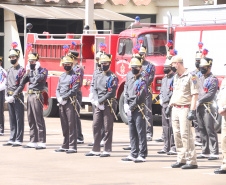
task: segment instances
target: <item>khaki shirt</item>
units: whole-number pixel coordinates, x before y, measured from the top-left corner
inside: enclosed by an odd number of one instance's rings
[[[220,107],[224,106],[225,104],[226,106],[226,77],[225,77],[222,82],[221,85],[220,91],[217,97],[218,105]]]
[[[173,85],[173,93],[172,97],[170,101],[170,104],[181,105],[191,105],[192,95],[199,94],[199,80],[197,76],[192,74],[186,70],[180,77],[179,74],[177,74],[175,75]]]

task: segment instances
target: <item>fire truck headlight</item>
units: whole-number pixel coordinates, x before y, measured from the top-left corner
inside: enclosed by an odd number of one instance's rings
[[[161,79],[157,79],[156,82],[156,84],[161,84],[162,82],[162,80]]]
[[[156,91],[160,91],[161,87],[162,86],[156,86]]]

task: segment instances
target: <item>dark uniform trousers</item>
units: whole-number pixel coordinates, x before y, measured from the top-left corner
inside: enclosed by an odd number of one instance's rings
[[[77,127],[77,137],[79,138],[76,138],[83,141],[84,139],[82,132],[82,129],[81,122],[80,118],[76,112]],[[82,94],[81,90],[77,92],[77,99],[79,103],[79,104],[78,104],[76,101],[77,109],[77,110],[80,116],[80,107],[79,105],[80,103],[81,106],[82,100]]]
[[[0,133],[4,133],[4,108],[5,94],[5,90],[1,91],[0,92]]]
[[[147,155],[147,147],[146,130],[145,121],[141,112],[140,113],[137,107],[132,113],[132,115],[130,116],[128,116],[129,130],[130,135],[131,153],[132,157],[136,158],[139,156],[143,157],[144,159]]]
[[[193,121],[192,121],[194,125],[195,132],[196,136],[195,135],[195,140],[200,143],[202,142],[200,134],[199,123],[198,125],[197,115]]]
[[[217,134],[214,128],[214,120],[210,114],[205,108],[204,105],[200,105],[197,110],[197,115],[199,126],[201,136],[202,140],[202,154],[219,154],[218,139]],[[214,109],[211,104],[209,106],[212,113],[213,115],[214,113]],[[208,108],[208,105],[207,106]]]
[[[24,102],[24,98],[23,94],[20,94],[19,96],[20,100],[17,98],[15,98],[14,102],[10,103],[8,103],[9,114],[10,126],[10,140],[8,141],[15,142],[23,142],[24,128],[24,106],[20,101]]]
[[[113,128],[114,116],[113,111],[111,114],[111,109],[107,102],[104,104],[105,108],[104,110],[100,110],[97,106],[95,109],[93,123],[93,128],[94,142],[93,149],[91,149],[95,152],[100,152],[100,143],[102,139],[102,138],[101,130],[104,125],[104,130],[105,134],[104,139],[105,143],[104,144],[104,151],[109,152],[113,151],[112,150],[112,146]],[[117,103],[113,102],[114,112],[115,110],[116,104]]]
[[[152,138],[153,136],[153,117],[152,112],[151,112],[145,107],[145,115],[147,119],[151,126],[150,127],[146,121],[145,120],[146,124],[147,129],[146,127],[147,130],[147,133],[150,133]],[[147,95],[145,102],[146,100],[146,106],[152,111],[152,93],[150,92],[148,92]]]
[[[59,111],[61,123],[64,139],[62,147],[64,149],[72,149],[77,150],[77,123],[75,107],[70,103],[69,99],[65,105],[60,105],[59,107]]]
[[[45,122],[43,116],[43,106],[41,103],[41,102],[43,103],[43,98],[42,94],[39,94],[40,98],[38,99],[36,94],[30,94],[28,95],[27,104],[27,108],[28,120],[30,128],[30,142],[37,142],[46,143],[46,131]]]
[[[173,131],[172,126],[172,122],[171,115],[168,119],[165,113],[167,106],[168,108],[168,103],[163,103],[162,108],[162,123],[163,131],[164,145],[164,149],[162,150],[166,151],[170,151],[171,150],[176,151],[175,145]]]
[[[101,129],[101,137],[103,140],[105,135],[104,128],[104,123]],[[96,106],[94,105],[92,105],[93,118],[94,120],[95,109],[96,111]]]

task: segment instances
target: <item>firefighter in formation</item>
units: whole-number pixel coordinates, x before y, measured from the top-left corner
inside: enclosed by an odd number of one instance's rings
[[[45,121],[43,117],[43,104],[44,100],[43,98],[42,91],[44,90],[48,73],[47,69],[41,67],[39,61],[39,57],[38,53],[31,53],[31,51],[28,55],[28,62],[29,62],[26,67],[26,73],[23,77],[21,81],[19,86],[13,94],[15,97],[22,93],[23,90],[27,82],[28,84],[29,82],[28,89],[27,110],[28,121],[30,128],[30,142],[23,148],[28,148],[45,149],[46,147],[46,130]]]
[[[102,43],[100,43],[99,46],[99,50],[96,54],[95,62],[96,64],[96,69],[95,69],[92,77],[92,81],[90,85],[90,91],[89,98],[92,104],[92,108],[93,114],[94,116],[95,108],[96,107],[94,103],[95,102],[94,99],[94,86],[97,75],[102,73],[101,65],[100,60],[101,55],[105,54],[107,52],[105,52],[107,47],[108,46]],[[101,138],[102,138],[100,146],[103,147],[104,145],[104,136],[105,138],[104,124],[101,129]],[[92,143],[88,144],[88,146],[93,146],[94,144],[95,143]]]
[[[156,153],[163,154],[167,153],[167,155],[175,155],[177,154],[176,151],[172,126],[172,121],[171,116],[168,117],[165,113],[166,110],[169,105],[169,102],[171,98],[173,91],[171,90],[173,90],[171,86],[174,76],[174,72],[172,70],[172,57],[176,55],[177,53],[177,51],[172,49],[168,51],[168,55],[165,62],[163,72],[164,70],[165,76],[162,80],[162,82],[159,96],[160,98],[160,104],[162,107],[162,122],[163,132],[164,144],[164,148]],[[168,45],[172,43],[170,42],[169,42]]]
[[[127,77],[126,86],[125,84],[124,91],[125,101],[124,110],[126,113],[128,117],[129,130],[130,138],[131,151],[129,155],[121,160],[125,161],[144,162],[146,161],[147,153],[148,153],[147,146],[146,130],[145,119],[146,118],[144,110],[145,106],[145,102],[147,94],[147,87],[146,82],[144,78],[141,73],[142,71],[142,60],[144,60],[140,57],[133,57],[130,62],[131,72],[130,77]]]
[[[118,87],[118,77],[110,70],[112,55],[104,53],[100,56],[100,60],[101,68],[102,72],[98,73],[95,80],[94,84],[93,95],[94,102],[93,103],[95,106],[94,116],[93,123],[93,129],[94,143],[92,149],[93,150],[88,153],[84,156],[92,156],[109,157],[112,150],[113,123],[115,117],[117,120],[116,114],[116,110],[117,104],[115,96],[116,96],[116,91]],[[102,127],[104,127],[105,136],[104,137],[104,150],[101,154],[100,143],[102,139],[101,132]]]
[[[75,118],[79,117],[79,113],[77,109],[77,104],[78,102],[76,100],[78,91],[79,91],[81,81],[80,76],[81,75],[76,74],[72,67],[73,67],[73,58],[67,55],[63,57],[61,61],[61,65],[63,65],[65,72],[60,76],[56,91],[56,96],[59,103],[59,110],[62,129],[63,134],[64,138],[62,146],[59,149],[55,150],[56,152],[77,153],[77,121],[79,121]]]
[[[15,94],[16,91],[19,87],[21,81],[26,72],[24,68],[19,64],[20,53],[20,49],[16,49],[18,45],[15,41],[11,44],[12,48],[9,52],[9,62],[10,62],[12,66],[8,69],[6,83],[6,88],[5,92],[6,96],[5,98],[5,102],[8,103],[9,114],[10,126],[10,137],[8,142],[2,145],[5,146],[14,146],[12,147],[22,146],[24,133],[24,97],[22,93]]]

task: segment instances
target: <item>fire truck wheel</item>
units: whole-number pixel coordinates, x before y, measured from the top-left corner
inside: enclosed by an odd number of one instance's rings
[[[48,93],[48,87],[44,87],[46,88],[44,89],[42,94],[43,94],[44,99],[43,108],[43,116],[46,117],[52,117],[57,116],[58,112],[58,108],[59,109],[57,105],[57,100],[52,98],[49,98]]]
[[[119,104],[119,108],[120,116],[123,122],[127,125],[128,125],[128,119],[126,113],[124,111],[124,91],[123,91],[120,97]]]

